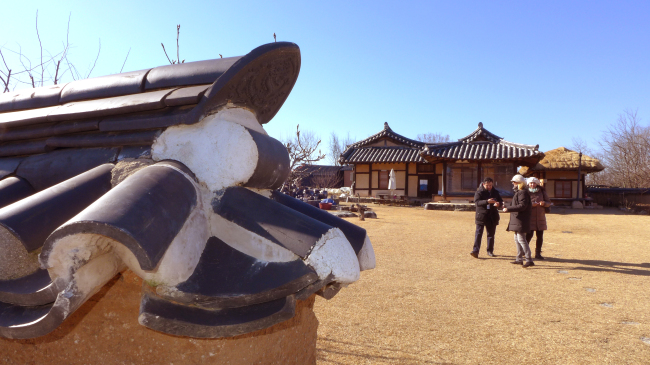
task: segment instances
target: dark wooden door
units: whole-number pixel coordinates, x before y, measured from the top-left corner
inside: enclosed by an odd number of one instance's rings
[[[427,198],[431,199],[434,194],[437,194],[438,190],[438,179],[437,175],[419,175],[418,178],[418,187],[417,185],[418,192],[417,194],[418,198]]]

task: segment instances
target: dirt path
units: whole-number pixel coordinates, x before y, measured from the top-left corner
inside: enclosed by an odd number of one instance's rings
[[[367,229],[377,255],[377,269],[363,273],[360,281],[343,290],[332,300],[317,299],[315,310],[320,323],[317,347],[319,364],[650,364],[650,217],[608,214],[552,214],[548,216],[549,231],[545,233],[544,261],[537,261],[535,267],[526,269],[510,264],[516,251],[512,235],[504,230],[509,216],[502,214],[502,223],[497,230],[495,249],[496,258],[488,258],[485,252],[485,237],[478,261],[470,256],[474,229],[474,212],[426,211],[416,208],[374,206],[379,219],[362,222],[348,218]]]

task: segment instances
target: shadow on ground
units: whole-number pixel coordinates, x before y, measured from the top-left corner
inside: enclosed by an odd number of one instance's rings
[[[430,361],[415,358],[409,355],[410,353],[399,349],[373,345],[367,345],[356,342],[350,342],[335,340],[319,336],[318,340],[317,357],[317,361],[327,361],[327,363],[347,365],[349,362],[334,361],[328,358],[327,354],[333,354],[341,356],[347,356],[357,359],[352,363],[357,363],[363,360],[369,361],[372,363],[388,363],[411,364],[430,364],[451,365],[454,363]],[[389,355],[379,355],[379,353],[392,353],[397,353],[393,356]]]
[[[643,263],[637,264],[620,262],[597,260],[583,260],[546,257],[543,263],[552,263],[573,264],[580,265],[573,268],[568,268],[565,266],[551,266],[545,265],[539,268],[545,268],[558,269],[560,268],[572,270],[595,271],[618,273],[622,274],[642,276],[650,276],[650,263]]]

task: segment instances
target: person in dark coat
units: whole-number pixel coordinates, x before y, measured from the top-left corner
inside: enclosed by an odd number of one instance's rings
[[[495,231],[500,219],[498,208],[503,205],[503,201],[498,191],[493,188],[493,179],[486,177],[475,193],[474,200],[476,207],[475,225],[476,223],[475,239],[473,249],[470,255],[478,259],[482,239],[483,231],[487,230],[487,252],[488,256],[493,257]]]
[[[534,266],[528,242],[526,239],[526,235],[530,230],[531,202],[525,178],[521,175],[515,175],[512,179],[514,194],[511,204],[503,209],[504,212],[511,212],[510,221],[506,230],[514,232],[514,236],[517,247],[517,256],[513,264],[523,264],[524,267]],[[522,263],[525,256],[526,262]]]
[[[540,181],[535,177],[527,178],[529,195],[531,199],[531,205],[532,207],[530,225],[530,231],[527,233],[526,238],[530,245],[533,235],[536,234],[536,240],[535,259],[544,260],[541,254],[541,251],[543,243],[543,236],[544,230],[547,230],[547,224],[545,216],[545,207],[550,207],[552,203],[544,188],[540,185]]]

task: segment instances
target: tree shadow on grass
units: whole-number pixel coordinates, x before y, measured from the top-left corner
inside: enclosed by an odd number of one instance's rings
[[[319,336],[318,341],[320,344],[317,349],[317,360],[337,364],[349,364],[327,358],[329,354],[333,355],[348,356],[354,357],[358,361],[366,360],[372,363],[389,363],[412,364],[443,364],[450,365],[453,363],[447,362],[439,362],[421,359],[414,357],[412,353],[398,349],[352,342],[341,341]],[[381,355],[378,353],[388,353],[386,352],[398,353],[394,355]]]

